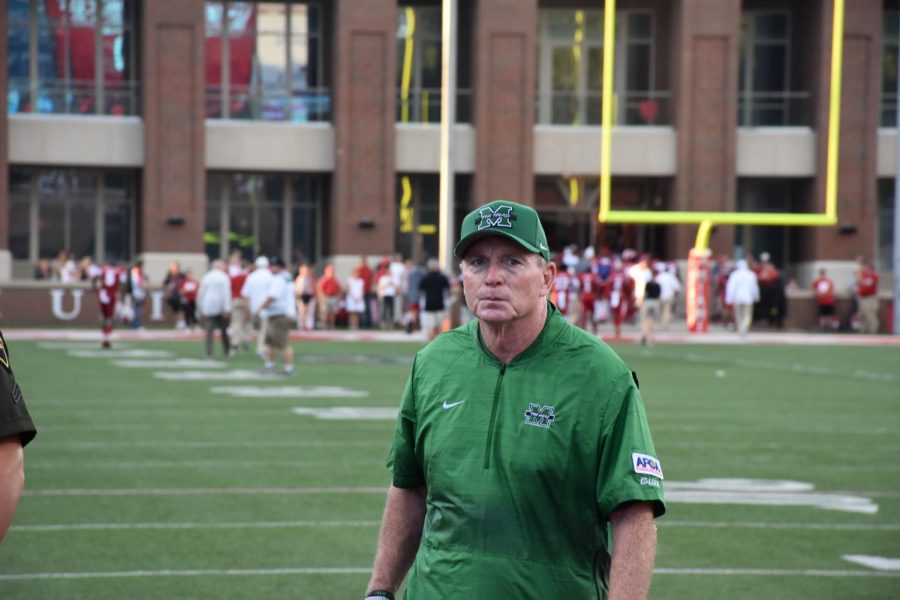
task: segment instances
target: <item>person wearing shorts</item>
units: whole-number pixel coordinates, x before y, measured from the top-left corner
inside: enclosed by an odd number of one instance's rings
[[[274,362],[276,354],[280,353],[283,360],[282,375],[289,376],[293,374],[293,349],[289,341],[289,334],[291,329],[296,321],[296,308],[293,282],[282,258],[272,257],[269,261],[269,266],[272,276],[268,288],[265,301],[261,307],[260,312],[264,313],[267,319],[267,326],[265,336],[266,355],[263,373],[275,374]]]

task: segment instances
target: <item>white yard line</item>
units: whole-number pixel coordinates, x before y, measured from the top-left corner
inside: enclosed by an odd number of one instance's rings
[[[99,530],[182,530],[205,529],[259,529],[282,528],[329,527],[371,527],[380,525],[382,521],[374,520],[332,520],[328,521],[277,521],[255,522],[217,522],[203,523],[199,522],[163,523],[99,523],[65,524],[25,525],[12,526],[12,530],[20,532],[94,531]]]
[[[216,576],[275,576],[298,575],[347,575],[371,573],[371,567],[321,567],[317,568],[235,569],[147,570],[91,572],[45,572],[0,574],[0,581],[23,581],[65,579],[100,579],[150,577],[193,577]],[[775,576],[800,577],[877,577],[900,578],[900,573],[880,571],[812,569],[762,569],[664,568],[654,568],[654,575],[696,575],[719,576],[758,576],[771,577]]]
[[[323,527],[367,527],[381,525],[379,520],[294,520],[289,521],[221,522],[98,523],[52,524],[12,525],[11,530],[19,532],[50,532],[73,531],[115,530],[181,530],[204,529],[257,529]],[[661,527],[726,528],[821,530],[828,531],[900,531],[900,524],[867,525],[861,524],[817,523],[776,523],[754,522],[674,521],[663,519],[657,522]]]
[[[23,495],[32,496],[177,496],[200,495],[258,495],[299,494],[387,494],[387,484],[383,487],[279,487],[257,488],[111,488],[107,489],[99,488],[70,488],[31,490],[25,490]]]
[[[785,529],[841,531],[900,531],[900,524],[875,524],[869,525],[865,524],[833,523],[763,522],[719,521],[688,521],[668,520],[664,518],[657,521],[657,525],[661,527],[713,528],[739,528],[762,529],[774,529],[778,530]]]
[[[149,577],[181,577],[214,576],[268,576],[291,575],[312,575],[333,574],[339,575],[354,574],[367,574],[371,572],[371,567],[335,567],[333,568],[296,568],[274,569],[204,569],[182,570],[144,570],[100,572],[53,572],[10,574],[0,574],[0,581],[44,580],[51,579],[97,579],[120,578]]]
[[[54,462],[30,463],[27,469],[60,470],[69,470],[77,468],[104,469],[147,469],[151,468],[168,469],[195,468],[200,467],[230,469],[241,467],[273,467],[278,466],[294,468],[303,467],[327,467],[332,470],[336,467],[334,461],[323,460],[319,461],[268,460],[250,461],[208,460],[187,461],[179,460],[167,461],[100,461],[78,462]],[[353,461],[353,466],[368,465],[384,466],[386,452],[384,457],[372,457],[368,461],[357,459]]]

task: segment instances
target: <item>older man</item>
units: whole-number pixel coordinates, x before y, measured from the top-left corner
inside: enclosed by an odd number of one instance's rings
[[[535,210],[513,202],[495,201],[466,215],[455,252],[461,263],[466,302],[477,319],[442,335],[417,354],[404,394],[388,465],[393,473],[367,598],[392,598],[409,570],[407,599],[460,598],[644,598],[649,587],[656,544],[655,516],[663,515],[662,470],[655,454],[636,377],[605,343],[569,324],[548,300],[556,268],[550,261],[547,240]]]
[[[219,259],[213,261],[210,270],[202,277],[199,288],[197,304],[203,323],[206,335],[205,344],[205,355],[208,359],[213,357],[214,334],[217,329],[220,333],[223,354],[226,358],[231,355],[231,349],[228,328],[232,304],[232,298],[231,281],[226,272],[226,264],[224,260]]]

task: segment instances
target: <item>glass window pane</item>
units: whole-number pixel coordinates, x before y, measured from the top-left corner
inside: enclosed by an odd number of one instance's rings
[[[131,202],[110,202],[107,189],[107,198],[105,203],[104,226],[104,239],[105,253],[103,260],[108,262],[125,263],[131,261],[131,238],[132,206]]]
[[[71,24],[75,26],[95,28],[98,22],[97,0],[68,0],[68,17]],[[56,11],[62,13],[65,11],[64,2],[61,0],[47,2],[49,11],[52,15]]]
[[[203,239],[205,252],[211,261],[221,257],[221,228],[222,208],[221,203],[217,200],[213,200],[208,190],[207,200],[205,213],[206,217]],[[249,248],[243,258],[250,260],[252,257],[252,248]]]
[[[650,15],[646,13],[634,13],[628,15],[628,35],[631,40],[637,39],[648,40],[652,38],[652,23]]]
[[[788,19],[786,14],[764,14],[756,15],[755,22],[755,35],[757,40],[763,40],[782,41],[786,40],[788,36],[787,23]]]
[[[542,14],[545,19],[547,32],[551,38],[560,39],[558,38],[574,39],[575,29],[575,24],[574,11],[555,11],[548,11]]]
[[[598,92],[602,91],[603,59],[603,48],[594,46],[587,49],[587,62],[586,67],[587,73],[587,89]]]
[[[641,44],[629,44],[627,51],[626,91],[630,92],[639,91],[648,91],[651,87],[651,49],[649,45]]]
[[[279,256],[283,257],[283,218],[284,212],[282,206],[265,205],[258,208],[259,222],[259,241],[260,253],[269,256]]]
[[[44,198],[39,203],[39,257],[55,257],[61,250],[66,250],[65,243],[65,205],[61,199],[54,199]]]
[[[114,30],[119,30],[125,25],[124,10],[125,8],[123,0],[104,0],[102,12],[103,28],[104,35],[107,35],[107,28]]]
[[[759,45],[754,48],[753,91],[758,92],[777,92],[786,90],[786,60],[787,50],[785,46],[779,45]]]
[[[12,199],[10,203],[9,240],[9,249],[14,259],[29,259],[30,228],[30,203],[26,201],[19,201]]]
[[[558,47],[553,49],[552,54],[552,89],[555,91],[574,91],[577,86],[577,77],[576,66],[574,56],[571,48],[563,47]]]
[[[93,257],[95,253],[96,209],[96,197],[90,202],[79,201],[70,203],[69,214],[70,249],[78,260],[86,256]]]
[[[896,42],[898,38],[898,30],[900,30],[900,23],[898,23],[898,19],[900,19],[900,13],[896,10],[884,10],[884,16],[883,39],[887,42]]]
[[[420,44],[421,51],[420,58],[421,86],[422,88],[439,90],[441,85],[441,74],[442,70],[441,59],[441,44],[440,40],[428,40]]]
[[[287,32],[287,14],[285,5],[282,3],[271,3],[263,2],[255,5],[256,9],[257,26],[257,30],[260,34],[269,33],[277,34],[285,36]]]
[[[590,11],[583,11],[585,15],[585,38],[593,42],[602,42],[603,38],[604,24],[604,15],[603,11],[588,10]]]
[[[310,85],[308,78],[309,71],[310,47],[309,40],[303,36],[293,36],[291,39],[291,45],[290,49],[291,53],[291,82],[292,90],[297,91],[305,90]]]
[[[304,263],[312,264],[317,260],[316,249],[316,226],[317,212],[315,208],[303,206],[292,208],[292,244],[291,261],[294,266]]]
[[[434,39],[435,38],[440,39],[442,32],[442,17],[440,9],[434,8],[424,8],[420,7],[414,9],[416,18],[416,35],[421,38],[426,37]]]

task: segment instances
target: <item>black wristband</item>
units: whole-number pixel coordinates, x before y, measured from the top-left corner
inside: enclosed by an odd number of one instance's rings
[[[384,590],[371,590],[366,593],[365,600],[371,600],[377,598],[386,598],[389,600],[395,600],[395,595],[391,592]]]

